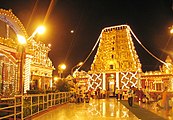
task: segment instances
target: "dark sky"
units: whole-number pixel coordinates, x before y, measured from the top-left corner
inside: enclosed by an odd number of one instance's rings
[[[44,23],[47,28],[46,34],[39,38],[47,44],[51,42],[52,46],[49,55],[56,69],[59,64],[64,62],[67,66],[66,74],[70,73],[71,68],[81,61],[84,61],[90,52],[97,40],[103,28],[118,25],[124,24],[128,24],[145,47],[156,56],[162,60],[165,60],[166,55],[172,55],[170,51],[173,51],[173,39],[171,39],[168,28],[173,25],[173,11],[172,0],[60,0],[54,1],[50,8],[48,13],[48,9],[50,4],[50,0],[0,0],[0,8],[8,9],[12,9],[13,13],[19,18],[25,27],[29,35],[31,35],[35,28],[40,24]],[[137,53],[140,59],[142,66],[143,71],[146,71],[158,69],[158,67],[161,63],[159,62],[150,55],[133,39]],[[94,58],[96,51],[94,51],[90,58],[82,68],[84,70],[88,70]],[[74,29],[74,34],[69,32]]]

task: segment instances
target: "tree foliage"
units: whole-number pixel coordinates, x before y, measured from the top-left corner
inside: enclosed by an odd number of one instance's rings
[[[59,80],[56,82],[56,90],[58,90],[60,92],[69,92],[70,90],[70,85],[69,85],[67,80],[63,79]]]

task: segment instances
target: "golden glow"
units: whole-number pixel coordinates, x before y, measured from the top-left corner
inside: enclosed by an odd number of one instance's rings
[[[46,30],[44,26],[39,26],[36,30],[37,33],[39,34],[43,34],[45,31]]]
[[[48,44],[48,47],[51,47],[51,44]]]
[[[26,41],[25,37],[21,35],[17,35],[18,41],[20,44],[26,44]]]
[[[170,33],[173,34],[173,27],[171,27]]]
[[[33,33],[27,40],[33,39],[37,33],[39,34],[43,34],[45,31],[45,27],[44,26],[41,26],[37,27],[37,28]]]
[[[66,65],[64,64],[60,64],[59,69],[61,70],[65,70],[66,69]]]
[[[56,75],[54,78],[55,83],[58,79],[58,77]]]

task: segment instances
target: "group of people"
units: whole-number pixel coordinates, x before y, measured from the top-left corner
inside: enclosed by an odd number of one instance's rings
[[[134,92],[132,88],[130,86],[128,92],[127,90],[128,96],[128,102],[129,106],[132,106],[133,104],[133,96]]]
[[[129,87],[128,92],[127,90],[128,98],[128,102],[129,106],[132,106],[133,104],[134,98],[132,98],[136,95],[139,97],[137,97],[139,101],[143,102],[143,99],[147,100],[144,102],[149,101],[148,95],[147,94],[145,90],[146,89],[142,90],[142,88],[134,90],[132,87]],[[163,109],[167,111],[171,108],[169,101],[170,101],[173,96],[173,94],[170,92],[168,92],[168,87],[165,87],[162,93],[161,93],[158,101],[155,101],[155,102],[157,105],[158,106]]]
[[[125,95],[124,97],[125,93],[125,91],[123,91],[123,90],[120,86],[119,90],[117,87],[115,90],[115,96],[117,100],[121,100],[124,99]],[[128,98],[128,103],[131,107],[133,104],[133,96],[134,92],[131,88],[130,86],[129,89],[126,93]]]
[[[147,89],[145,87],[144,89],[140,88],[141,89],[136,88],[134,91],[134,96],[135,96],[134,100],[135,102],[139,102],[139,101],[143,103],[149,103],[149,100],[150,96]]]
[[[116,88],[115,91],[115,96],[117,100],[121,100],[124,99],[123,92],[122,88],[120,86],[120,89]]]
[[[115,90],[115,95],[117,100],[121,100],[125,99],[125,95],[126,97],[127,95],[128,101],[129,106],[133,106],[133,101],[139,102],[137,101],[146,102],[149,101],[149,96],[147,95],[147,91],[145,87],[142,91],[142,88],[138,89],[139,88],[129,87],[130,88],[126,91],[122,91],[124,90],[120,87],[119,90],[117,87]],[[77,101],[82,101],[87,100],[88,103],[91,96],[91,98],[105,98],[106,94],[104,90],[102,93],[102,91],[98,89],[99,90],[93,91],[84,92],[83,94],[79,93],[73,96]],[[164,90],[161,95],[160,93],[161,98],[160,98],[161,100],[155,104],[161,108],[165,108],[163,109],[168,110],[170,108],[169,101],[172,96],[173,98],[173,94],[172,94],[168,92],[168,88],[166,86]],[[95,94],[92,94],[93,93]],[[145,98],[145,101],[144,100]]]
[[[144,89],[140,88],[140,89],[132,87],[129,87],[128,92],[127,90],[128,96],[128,100],[129,106],[132,106],[133,105],[133,101],[138,102],[145,103],[149,103],[149,99],[150,97],[148,91],[146,87]]]
[[[134,97],[135,96],[137,96],[138,101],[142,101],[144,98],[148,100],[149,99],[146,95],[145,91],[142,90],[142,87],[140,90],[136,89],[133,87],[128,87],[130,88],[126,91],[123,91],[123,90],[120,86],[119,90],[117,87],[115,90],[115,96],[117,100],[120,100],[125,99],[126,95],[128,99],[129,106],[132,106],[133,105]]]

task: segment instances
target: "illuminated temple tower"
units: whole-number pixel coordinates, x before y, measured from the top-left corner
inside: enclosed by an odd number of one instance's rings
[[[119,88],[120,87],[124,88],[122,89],[128,88],[128,86],[132,86],[137,87],[138,83],[138,78],[139,74],[137,73],[141,72],[141,65],[133,43],[132,38],[130,32],[129,26],[125,25],[119,25],[121,26],[116,26],[104,28],[101,33],[99,38],[100,40],[96,55],[95,54],[94,60],[91,66],[91,70],[90,73],[94,74],[103,73],[102,75],[103,79],[102,84],[102,88],[113,92],[115,90],[115,86]]]

